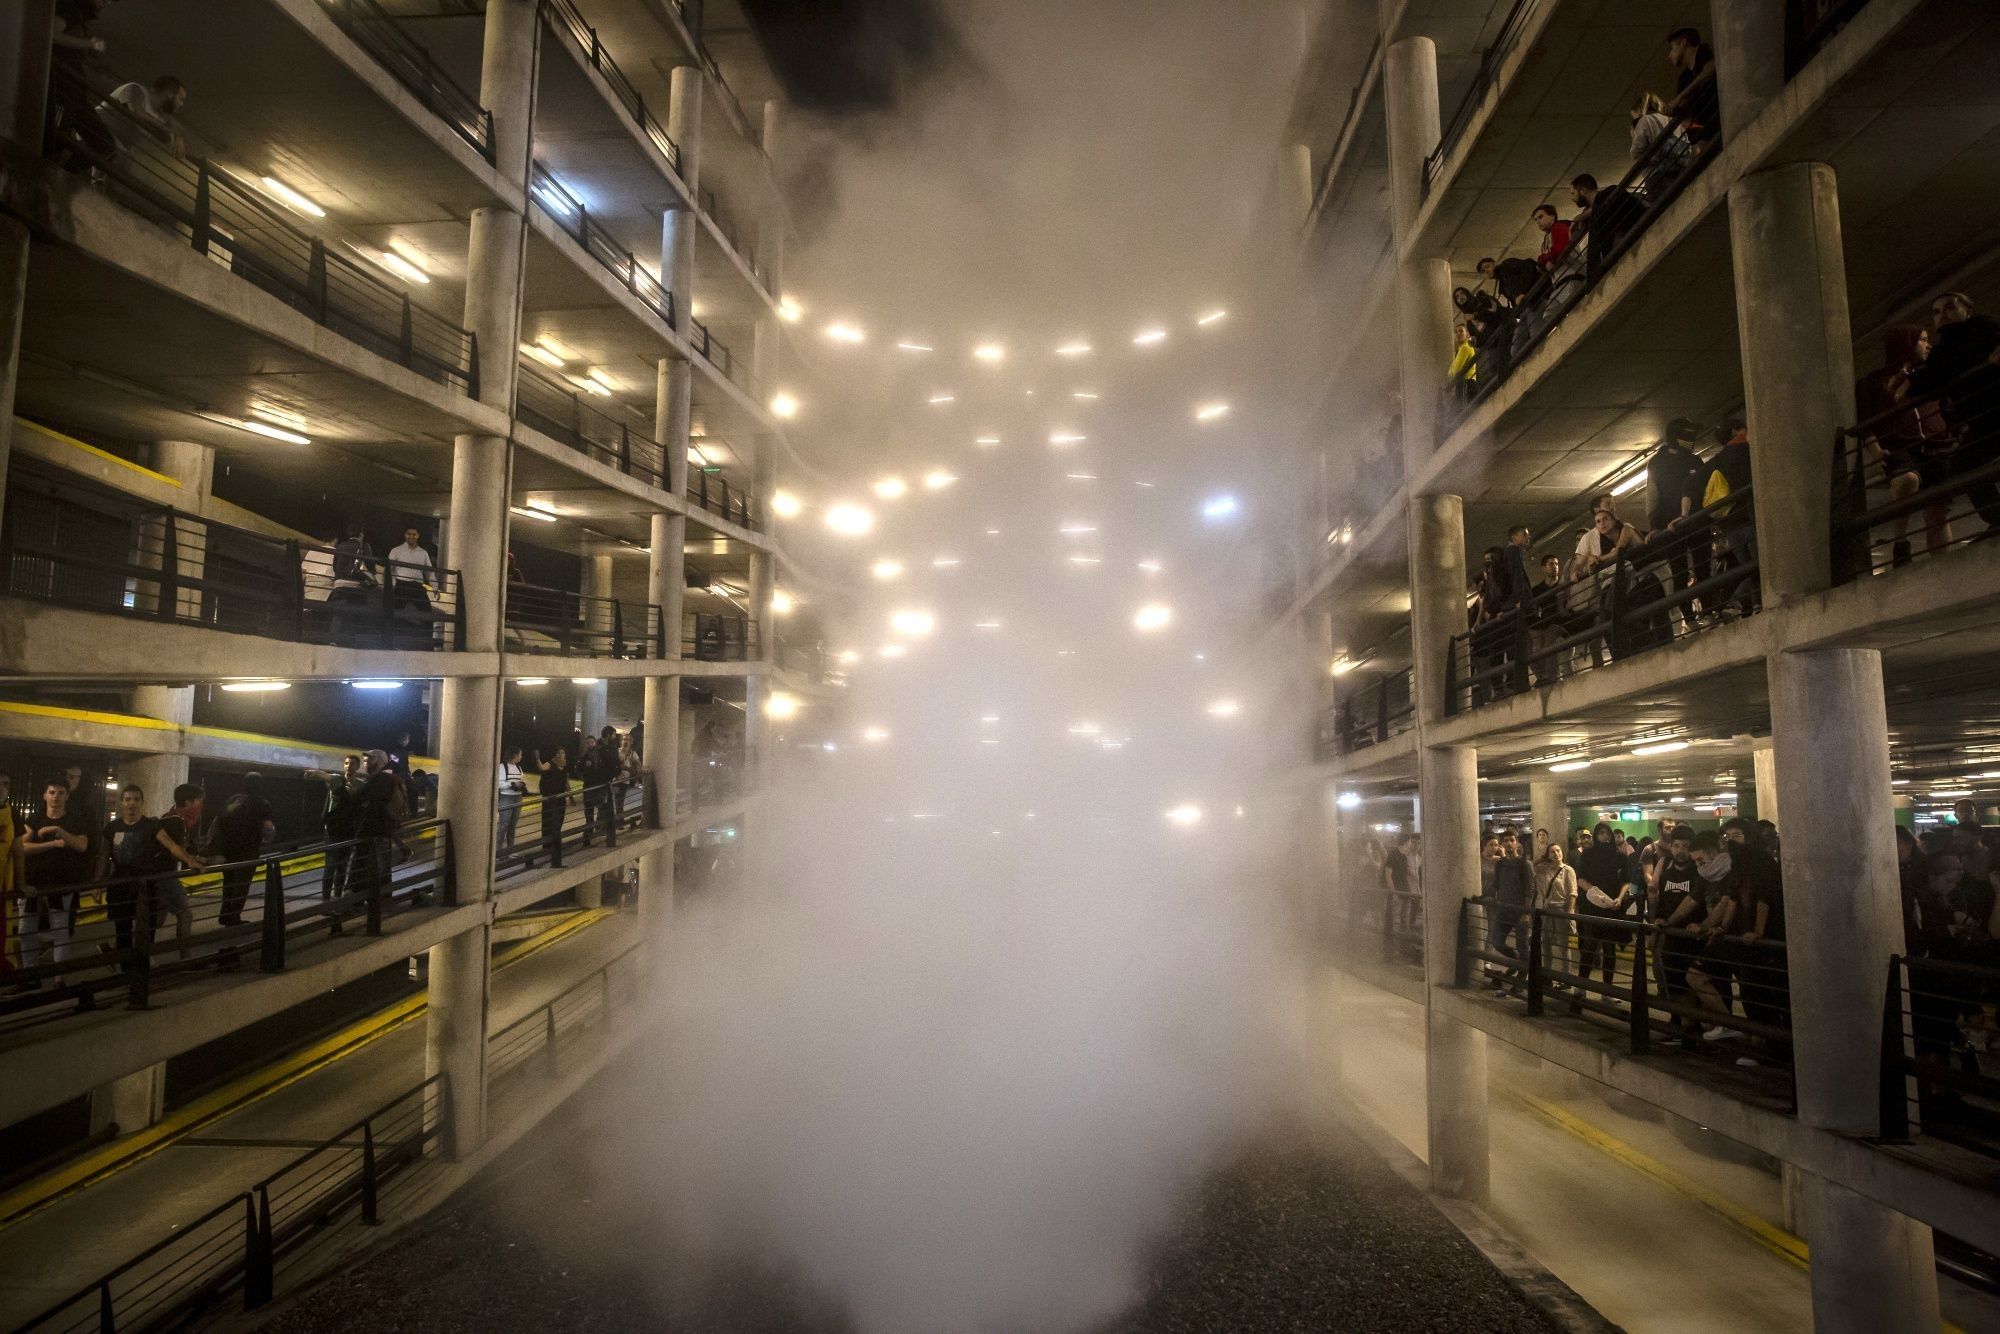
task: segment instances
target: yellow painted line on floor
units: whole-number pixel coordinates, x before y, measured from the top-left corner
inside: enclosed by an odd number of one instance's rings
[[[181,725],[140,715],[12,701],[0,701],[0,711],[60,720],[155,731],[184,732],[188,735],[260,745],[277,746],[329,756],[356,753],[350,748],[284,737],[205,725]],[[439,767],[441,762],[433,757],[410,754],[405,761],[412,767]]]
[[[1808,1242],[1788,1232],[1682,1172],[1662,1162],[1556,1104],[1496,1081],[1494,1086],[1507,1098],[1637,1173],[1715,1213],[1765,1249],[1802,1270],[1810,1269]],[[1965,1334],[1960,1328],[1947,1321],[1940,1325],[1945,1334]]]
[[[242,1077],[172,1113],[153,1126],[85,1156],[0,1197],[0,1231],[171,1146],[175,1141],[228,1115],[248,1107],[407,1025],[427,1012],[427,993],[421,993],[389,1006],[312,1045]],[[507,950],[493,965],[496,973],[616,913],[614,909],[581,909],[560,925]]]
[[[15,423],[66,447],[78,450],[105,462],[139,473],[161,483],[180,489],[185,489],[179,480],[54,430],[38,422],[15,416]]]

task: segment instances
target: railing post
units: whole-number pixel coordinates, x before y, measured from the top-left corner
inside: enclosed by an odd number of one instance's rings
[[[116,1314],[110,1283],[108,1279],[98,1283],[99,1301],[99,1334],[116,1334]]]
[[[1458,710],[1458,651],[1459,637],[1453,636],[1447,643],[1447,650],[1444,668],[1444,692],[1443,711],[1448,716],[1455,715]]]
[[[455,907],[458,903],[456,872],[456,852],[450,824],[447,819],[438,825],[439,837],[443,843],[441,866],[442,881],[439,887],[439,903],[445,907]]]
[[[1394,920],[1398,907],[1397,895],[1393,889],[1385,889],[1383,893],[1381,935],[1381,945],[1382,963],[1390,964],[1395,963]]]
[[[304,576],[300,543],[294,539],[288,539],[285,544],[289,573],[286,587],[291,636],[294,642],[304,642],[306,638],[305,625],[305,599]]]
[[[142,884],[139,889],[132,931],[133,944],[129,970],[127,1008],[131,1010],[149,1009],[152,926],[151,886]]]
[[[1453,988],[1463,989],[1468,986],[1470,978],[1469,938],[1470,912],[1472,900],[1461,900],[1457,926],[1454,955]]]
[[[274,1295],[274,1257],[272,1253],[271,1223],[267,1188],[259,1185],[254,1196],[245,1194],[246,1217],[245,1271],[243,1285],[244,1310],[254,1310],[270,1302]]]
[[[622,659],[625,655],[625,644],[623,624],[623,607],[622,600],[613,599],[612,604],[612,657]]]
[[[412,364],[414,348],[413,323],[412,307],[409,295],[406,291],[401,298],[401,314],[398,347],[399,353],[399,363],[407,367]]]
[[[1390,738],[1389,721],[1389,693],[1388,689],[1390,677],[1384,676],[1377,684],[1377,713],[1375,730],[1377,743],[1387,742]]]
[[[366,851],[370,859],[366,907],[365,932],[369,937],[379,937],[382,933],[383,899],[393,874],[392,847],[389,839],[379,836],[369,840]]]
[[[307,293],[315,319],[322,324],[326,323],[328,316],[328,288],[327,257],[324,242],[315,236],[310,243],[307,278]]]
[[[480,378],[478,336],[476,332],[468,332],[467,337],[467,360],[466,365],[467,395],[476,400],[480,394]]]
[[[618,454],[620,471],[628,475],[632,474],[632,463],[630,433],[628,424],[620,423],[620,440]]]
[[[266,861],[265,868],[261,930],[260,970],[269,974],[285,969],[286,931],[283,885],[279,858],[273,857]]]
[[[1514,625],[1512,629],[1512,660],[1510,678],[1512,694],[1525,694],[1530,689],[1529,656],[1531,648],[1527,609],[1528,603],[1524,601],[1514,610]]]
[[[1628,653],[1624,612],[1628,589],[1628,564],[1621,552],[1615,559],[1609,599],[1609,622],[1606,635],[1608,650],[1613,662],[1624,660]]]
[[[1650,1022],[1649,945],[1650,929],[1642,919],[1633,935],[1632,981],[1629,1032],[1629,1052],[1635,1056],[1649,1053],[1651,1038]]]
[[[172,506],[165,509],[161,550],[161,570],[159,580],[159,598],[156,613],[159,619],[170,621],[176,619],[179,601],[179,585],[177,515]]]
[[[554,1004],[550,1003],[545,1009],[545,1051],[550,1077],[559,1077],[560,1069],[556,1045],[557,1031]]]
[[[1908,965],[1899,955],[1890,959],[1885,989],[1880,1046],[1879,1101],[1879,1140],[1889,1143],[1907,1143],[1911,1138],[1913,1129],[1909,1112],[1909,1073],[1906,1067],[1903,999]]]
[[[1531,1017],[1540,1017],[1544,1012],[1545,977],[1542,970],[1542,942],[1544,929],[1541,909],[1531,905],[1528,909],[1529,919],[1526,1004],[1526,1014]]]
[[[565,591],[560,594],[558,611],[559,619],[559,646],[562,656],[572,656],[573,630],[576,613],[576,595]]]
[[[362,1224],[372,1226],[379,1224],[377,1162],[371,1122],[363,1122],[362,1173],[360,1188],[360,1216]]]
[[[192,245],[196,253],[206,256],[209,252],[212,235],[212,214],[210,168],[206,158],[198,161],[194,211]]]

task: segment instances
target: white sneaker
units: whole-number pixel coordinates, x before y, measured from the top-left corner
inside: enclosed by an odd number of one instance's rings
[[[1740,1067],[1755,1067],[1758,1063],[1754,1058],[1747,1056],[1736,1058],[1735,1064]]]
[[[1741,1037],[1742,1035],[1739,1031],[1718,1025],[1704,1031],[1702,1037],[1704,1041],[1713,1042]]]

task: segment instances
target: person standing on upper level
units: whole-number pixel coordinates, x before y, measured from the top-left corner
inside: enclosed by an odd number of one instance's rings
[[[1961,292],[1947,292],[1933,299],[1932,312],[1936,333],[1928,356],[1907,378],[1911,397],[1943,396],[1948,421],[1958,430],[1960,441],[1948,460],[1953,479],[1986,469],[2000,459],[2000,321],[1974,311],[1971,299]],[[1990,476],[1967,487],[1967,494],[1989,533],[2000,529],[2000,481]]]
[[[403,542],[389,551],[390,573],[394,590],[394,604],[398,612],[406,606],[428,614],[431,608],[431,594],[437,583],[432,559],[427,549],[422,546],[418,527],[408,524],[403,531]]]
[[[1671,65],[1678,71],[1675,96],[1664,108],[1668,115],[1685,120],[1684,131],[1687,139],[1699,147],[1705,147],[1719,138],[1722,128],[1719,94],[1716,83],[1715,51],[1693,26],[1672,31],[1667,40],[1667,56]]]
[[[59,780],[46,784],[41,813],[30,819],[21,848],[24,858],[27,901],[23,909],[21,961],[24,967],[67,961],[73,952],[77,898],[75,887],[89,876],[90,827],[88,814],[71,805],[69,785]]]

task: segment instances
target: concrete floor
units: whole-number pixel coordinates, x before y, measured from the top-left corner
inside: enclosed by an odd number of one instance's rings
[[[102,1179],[0,1230],[0,1328],[12,1328],[291,1160],[312,1145],[346,1128],[423,1080],[425,1026],[421,1016],[339,1059],[271,1092],[251,1097],[241,1107]],[[636,938],[636,914],[625,913],[603,919],[495,971],[492,1010],[496,1028],[545,1004],[577,979],[595,972]]]
[[[1746,1149],[1660,1113],[1492,1042],[1488,1065],[1498,1094],[1491,1103],[1492,1199],[1489,1212],[1514,1241],[1611,1321],[1639,1334],[1707,1334],[1715,1330],[1810,1331],[1812,1323],[1807,1273],[1717,1210],[1719,1204],[1782,1234],[1784,1213],[1778,1176]],[[1344,1091],[1372,1120],[1421,1158],[1425,1151],[1422,1015],[1415,1005],[1347,978],[1327,977],[1319,1001],[1327,1015],[1340,1017]],[[1953,1282],[1940,1282],[1946,1319],[1965,1330],[2000,1330],[2000,1300]],[[1634,1165],[1648,1161],[1710,1193],[1711,1204],[1663,1182],[1658,1175]],[[1536,1108],[1548,1104],[1584,1129],[1568,1128]],[[1584,1137],[1592,1131],[1610,1143]]]

